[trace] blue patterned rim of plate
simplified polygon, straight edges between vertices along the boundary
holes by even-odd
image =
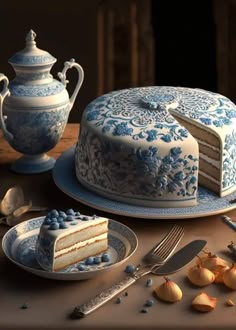
[[[53,170],[53,178],[56,185],[66,194],[76,200],[89,206],[106,212],[138,218],[161,219],[177,219],[201,217],[219,214],[233,209],[236,207],[236,203],[230,203],[230,201],[236,198],[236,191],[230,195],[220,198],[219,196],[203,187],[199,186],[197,199],[199,203],[195,206],[190,207],[168,208],[156,208],[133,205],[108,199],[93,192],[84,187],[81,183],[79,183],[75,175],[74,162],[74,146],[63,153],[57,160]]]
[[[25,269],[30,268],[40,272],[46,272],[38,264],[35,257],[35,246],[40,227],[43,221],[44,217],[39,217],[24,222],[12,228],[4,235],[2,245],[5,255],[12,261],[20,266],[24,266]],[[59,272],[53,272],[58,274],[62,273],[68,275],[72,273],[78,272],[78,280],[79,278],[79,273],[93,273],[94,271],[98,271],[126,261],[136,250],[138,245],[138,241],[134,232],[126,226],[114,220],[109,219],[108,244],[109,245],[108,252],[110,256],[110,262],[104,262],[98,265],[86,266],[85,271],[79,271],[77,267],[79,264],[75,264]]]

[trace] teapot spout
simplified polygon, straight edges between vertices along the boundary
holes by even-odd
[[[4,136],[8,142],[13,140],[13,134],[7,130],[5,123],[5,120],[3,114],[3,104],[5,97],[9,96],[10,94],[8,87],[9,82],[7,77],[4,74],[0,73],[0,83],[2,80],[4,84],[3,89],[0,94],[0,128],[2,129]]]

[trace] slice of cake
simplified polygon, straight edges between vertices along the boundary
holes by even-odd
[[[45,218],[40,228],[40,230],[36,244],[36,259],[42,268],[49,271],[58,271],[89,257],[99,254],[107,250],[108,246],[108,219],[106,218],[94,216],[85,216],[70,209],[66,213],[62,211],[52,210]]]

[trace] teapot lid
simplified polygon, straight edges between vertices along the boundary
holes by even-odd
[[[27,67],[47,65],[52,64],[56,62],[56,58],[55,58],[49,53],[45,51],[38,48],[37,48],[35,40],[36,34],[33,30],[31,30],[27,33],[26,38],[26,45],[24,49],[18,52],[11,57],[8,62],[14,66],[20,66]]]

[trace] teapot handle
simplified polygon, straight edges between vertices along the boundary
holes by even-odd
[[[4,74],[0,73],[0,82],[3,81],[4,83],[3,89],[0,94],[0,127],[2,130],[7,141],[9,141],[13,140],[13,136],[11,132],[8,131],[5,124],[5,120],[3,114],[3,104],[5,97],[9,96],[10,94],[10,92],[8,88],[9,81],[7,77]]]
[[[66,74],[67,70],[73,68],[71,67],[75,67],[77,69],[78,73],[78,81],[74,91],[71,97],[70,98],[70,111],[73,106],[75,99],[79,91],[84,79],[84,72],[82,67],[77,63],[76,63],[74,59],[70,59],[70,61],[67,61],[64,63],[64,67],[62,71],[58,73],[58,76],[64,86],[66,87],[66,86],[69,81],[67,80],[66,79]]]

